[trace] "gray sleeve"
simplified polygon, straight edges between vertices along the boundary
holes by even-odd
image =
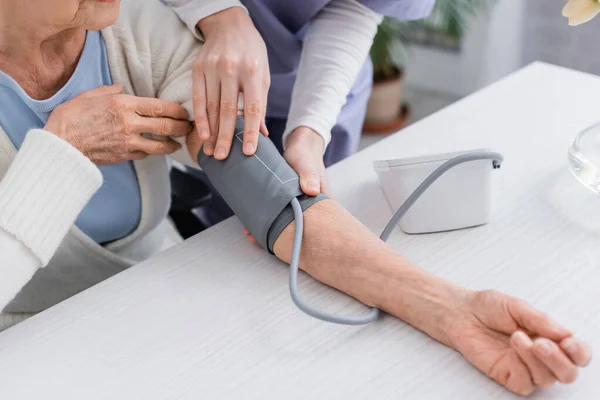
[[[256,154],[250,158],[242,153],[243,117],[238,117],[234,138],[229,157],[225,160],[217,160],[213,157],[206,156],[201,150],[198,156],[198,162],[210,181],[225,201],[261,246],[272,252],[272,245],[283,229],[290,223],[293,218],[289,204],[292,199],[304,195],[300,188],[298,176],[282,157],[273,143],[260,134]],[[304,209],[325,197],[319,196],[315,198],[300,199]]]

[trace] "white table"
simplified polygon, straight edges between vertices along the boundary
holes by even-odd
[[[1,334],[0,339],[0,399],[250,399],[465,399],[514,398],[511,394],[473,369],[461,357],[412,328],[388,316],[367,327],[343,327],[320,322],[299,312],[288,297],[288,269],[258,248],[247,243],[238,220],[232,218],[181,245],[127,271]],[[496,288],[527,299],[600,348],[600,198],[580,185],[566,168],[566,147],[576,132],[600,119],[600,78],[542,64],[534,64],[485,90],[467,98],[331,168],[330,178],[338,200],[373,230],[380,232],[390,215],[371,165],[375,159],[488,147],[506,155],[502,169],[494,173],[493,220],[487,226],[443,234],[408,236],[396,231],[390,242],[417,263],[441,276],[475,289]],[[597,361],[581,373],[580,380],[572,386],[557,386],[533,396],[542,399],[600,399],[600,365]],[[336,312],[361,312],[362,306],[303,276],[301,290],[312,303]]]

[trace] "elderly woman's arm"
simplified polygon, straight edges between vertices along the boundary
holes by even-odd
[[[32,277],[37,269],[41,267],[41,261],[34,255],[32,251],[13,235],[8,233],[4,229],[0,229],[0,247],[2,251],[0,254],[0,310],[6,306]]]
[[[358,299],[368,305],[384,310],[459,352],[477,368],[509,389],[520,394],[530,394],[536,386],[547,386],[556,381],[571,382],[576,378],[578,367],[587,365],[592,355],[586,344],[577,339],[566,329],[522,301],[495,291],[473,291],[444,280],[410,262],[388,244],[382,241],[333,200],[328,199],[316,203],[304,212],[304,231],[299,267],[318,280]],[[291,222],[274,242],[273,252],[286,263],[290,262],[294,239],[295,223]],[[200,150],[202,143],[190,134],[188,146],[194,158]]]
[[[0,229],[0,246],[2,249],[0,256],[0,311],[3,310],[30,280],[41,266],[39,259],[21,242],[13,236]],[[28,317],[30,313],[23,314],[9,313],[5,314],[0,312],[0,331],[1,331],[23,320]]]
[[[547,385],[557,380],[569,382],[575,378],[577,367],[588,363],[590,356],[589,349],[568,331],[531,307],[516,299],[494,292],[477,292],[464,289],[433,275],[409,262],[388,245],[381,241],[332,200],[323,200],[304,212],[305,230],[300,267],[320,280],[359,299],[368,304],[377,306],[417,327],[460,352],[477,367],[512,390],[521,393],[528,393],[537,385]],[[173,19],[161,4],[139,0],[130,2],[115,30],[102,32],[108,44],[119,39],[125,30],[135,37],[136,47],[143,54],[132,54],[123,67],[134,80],[138,88],[152,88],[158,97],[191,105],[191,72],[194,56],[201,47],[184,25]],[[293,224],[290,224],[276,241],[274,251],[281,260],[289,261],[293,238]],[[195,160],[202,142],[197,134],[189,134],[188,159]],[[140,59],[151,61],[152,69],[145,68]],[[126,86],[134,87],[133,81],[129,81]],[[534,340],[525,333],[533,334]]]
[[[48,263],[81,210],[102,183],[101,173],[92,162],[68,142],[45,130],[36,130],[29,132],[23,144],[5,175],[0,182],[0,263],[0,310],[5,307],[31,278],[37,269]]]
[[[121,84],[87,91],[58,107],[52,112],[44,129],[34,129],[29,132],[6,174],[0,182],[0,282],[0,310],[5,307],[31,278],[37,269],[47,265],[79,214],[102,183],[102,175],[96,165],[112,164],[145,157],[150,154],[160,155],[171,153],[181,146],[172,140],[160,141],[143,138],[140,134],[149,132],[159,135],[186,136],[191,128],[186,110],[179,105],[162,100],[138,97],[123,94]]]

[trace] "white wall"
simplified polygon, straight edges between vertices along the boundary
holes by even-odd
[[[560,13],[567,0],[526,0],[524,32],[524,41],[523,58],[526,63],[537,60],[544,61],[563,66],[596,74],[600,74],[600,16],[588,23],[577,27],[568,26],[567,21]]]
[[[407,84],[411,86],[461,96],[468,94],[483,87],[520,68],[523,64],[523,20],[526,0],[500,0],[490,14],[481,15],[473,20],[466,36],[460,54],[414,46],[407,69]]]

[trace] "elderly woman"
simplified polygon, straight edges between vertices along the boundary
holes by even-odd
[[[168,154],[193,166],[203,143],[198,133],[188,134],[192,127],[187,122],[192,96],[192,65],[201,45],[169,9],[157,0],[128,0],[119,8],[119,0],[0,0],[0,127],[0,305],[4,326],[47,308],[180,240],[165,220],[169,204]],[[300,267],[315,278],[364,302],[398,317],[459,352],[476,367],[511,390],[523,394],[558,381],[573,382],[579,368],[590,362],[590,349],[567,330],[520,300],[492,291],[473,291],[458,287],[415,266],[357,222],[333,200],[321,200],[305,211],[304,239]],[[273,251],[282,261],[290,261],[294,223],[286,227],[274,243]],[[187,135],[185,150],[172,138]]]

